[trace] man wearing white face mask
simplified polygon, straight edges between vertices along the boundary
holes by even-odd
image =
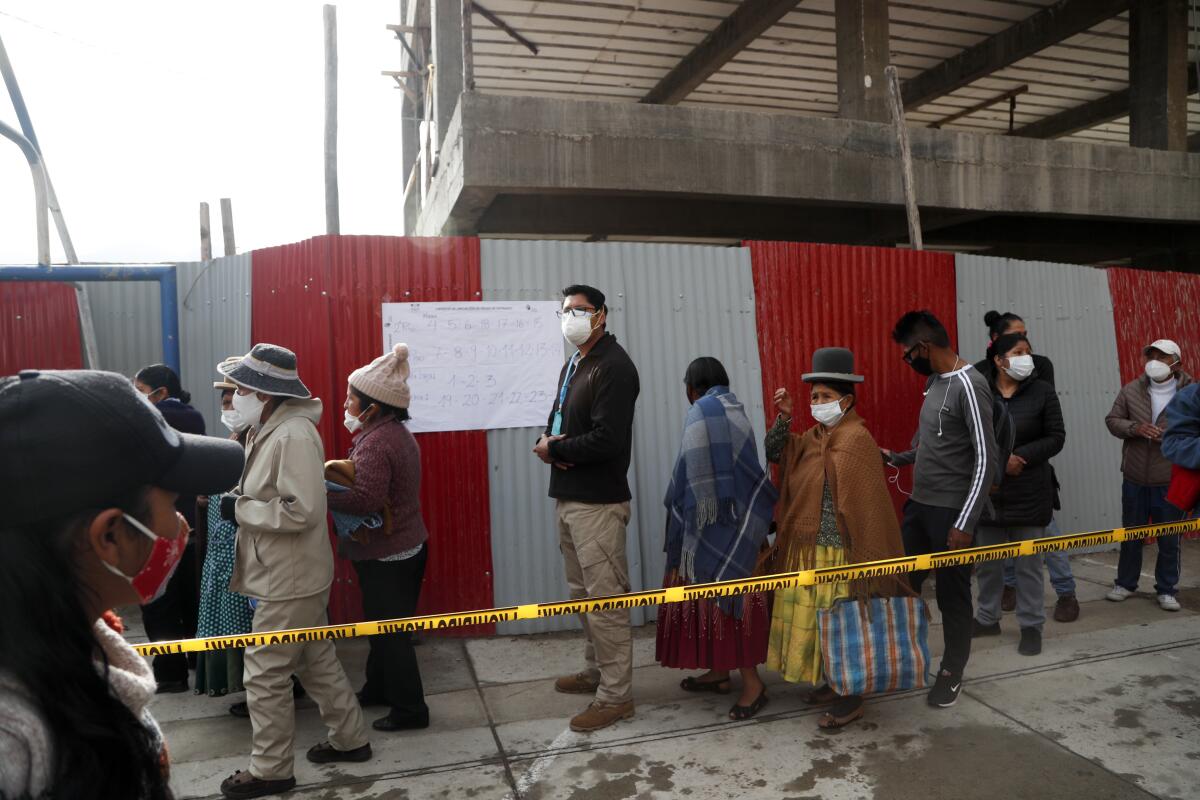
[[[1182,370],[1182,360],[1180,346],[1169,339],[1159,339],[1144,349],[1146,373],[1123,387],[1106,419],[1107,426],[1113,435],[1123,440],[1122,524],[1126,527],[1178,521],[1184,514],[1165,500],[1171,478],[1171,462],[1162,454],[1161,443],[1166,427],[1166,409],[1178,390],[1192,383],[1192,377]],[[1155,590],[1161,608],[1176,612],[1180,607],[1175,597],[1180,567],[1180,556],[1178,535],[1157,539],[1158,553],[1155,574]],[[1106,598],[1117,603],[1136,593],[1141,571],[1143,541],[1122,542],[1116,582]]]
[[[239,388],[233,398],[234,408],[255,426],[248,440],[245,471],[237,491],[221,498],[221,515],[238,524],[236,555],[230,589],[257,601],[253,622],[254,632],[320,626],[327,622],[326,608],[333,577],[333,556],[328,542],[323,446],[316,427],[322,412],[321,400],[314,399],[299,378],[295,353],[276,345],[258,344],[236,363],[223,363],[218,370]],[[308,750],[307,757],[312,763],[363,762],[372,757],[359,704],[330,640],[296,644],[250,647],[246,649],[244,679],[253,731],[253,743],[249,769],[230,776],[221,785],[222,795],[233,798],[258,797],[290,790],[295,786],[293,751],[295,720],[291,675],[297,675],[318,705],[330,739]]]
[[[557,501],[559,543],[572,599],[626,593],[630,588],[625,542],[631,498],[627,477],[631,457],[634,408],[640,390],[637,370],[629,356],[606,329],[608,311],[603,293],[593,287],[578,285],[565,288],[561,316],[563,336],[577,351],[564,366],[559,379],[559,390],[545,429],[533,452],[551,468],[549,495]],[[587,641],[584,671],[557,679],[556,691],[596,696],[588,708],[571,720],[572,729],[583,732],[601,729],[633,715],[632,682],[632,641],[628,611],[607,611],[582,615]]]

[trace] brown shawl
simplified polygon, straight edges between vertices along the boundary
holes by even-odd
[[[900,528],[887,486],[880,449],[853,407],[835,428],[827,429],[818,423],[802,435],[792,434],[779,461],[781,490],[776,512],[778,553],[776,563],[780,572],[813,568],[824,486],[828,479],[839,530],[848,564],[905,556]],[[860,600],[876,594],[885,596],[911,594],[906,576],[886,576],[852,582],[850,594]]]

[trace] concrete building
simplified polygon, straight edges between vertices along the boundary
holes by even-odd
[[[1079,263],[1119,263],[1184,270],[1200,268],[1200,153],[1200,112],[1197,90],[1200,15],[1187,0],[656,0],[484,0],[401,0],[400,69],[391,73],[403,93],[405,121],[400,137],[408,234],[725,241],[751,238],[890,245],[909,242],[897,131],[892,123],[885,67],[895,65],[910,139],[913,182],[926,247]]]

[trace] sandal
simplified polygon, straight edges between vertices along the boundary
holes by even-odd
[[[690,676],[681,681],[680,685],[683,690],[690,692],[698,693],[709,692],[721,695],[728,695],[732,689],[729,677],[719,681],[702,681]]]
[[[835,702],[839,699],[839,695],[828,685],[824,685],[807,692],[802,701],[808,705],[824,705]]]
[[[863,717],[865,712],[865,705],[861,697],[852,702],[852,707],[846,710],[844,705],[840,703],[830,711],[822,714],[818,721],[818,727],[822,730],[831,731],[840,729]]]
[[[750,706],[735,705],[730,708],[729,716],[732,720],[739,721],[747,720],[753,717],[763,709],[768,702],[765,686],[755,701]]]

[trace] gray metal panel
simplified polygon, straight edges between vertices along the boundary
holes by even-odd
[[[251,254],[247,253],[208,261],[176,264],[180,321],[182,386],[192,394],[192,404],[204,417],[209,435],[225,435],[229,432],[220,423],[220,396],[212,387],[212,382],[217,379],[216,364],[228,356],[245,354],[251,345]]]
[[[683,245],[484,240],[481,244],[481,274],[484,299],[558,299],[564,286],[574,282],[591,283],[606,292],[611,310],[610,327],[638,365],[641,387],[636,419],[630,481],[635,497],[627,542],[633,588],[660,586],[665,566],[662,537],[665,516],[662,502],[680,441],[687,404],[682,385],[683,373],[691,359],[708,354],[719,358],[729,371],[733,385],[758,431],[765,428],[750,256],[747,249]],[[547,470],[530,453],[537,429],[490,431],[488,435],[495,598],[498,605],[566,597],[552,504],[546,496]],[[576,621],[560,619],[501,624],[500,632],[524,633],[576,627]]]
[[[163,361],[160,290],[158,282],[139,281],[135,282],[90,282],[83,285],[91,307],[99,357],[99,368],[123,374],[131,378],[143,367]]]
[[[982,319],[988,310],[1013,311],[1025,319],[1034,351],[1053,359],[1056,387],[1062,404],[1067,430],[1066,447],[1054,462],[1061,485],[1062,511],[1056,515],[1064,532],[1083,532],[1121,525],[1121,444],[1109,434],[1104,421],[1121,386],[1112,301],[1106,271],[1090,267],[974,256],[956,256],[959,343],[962,354],[974,362],[983,359],[989,335]]]

